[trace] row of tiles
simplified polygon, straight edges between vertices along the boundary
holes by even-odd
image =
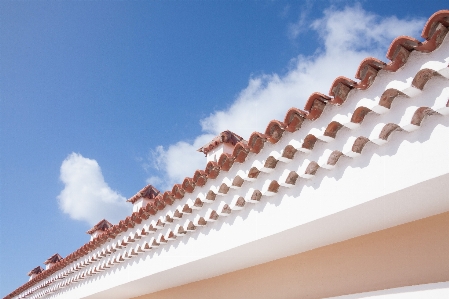
[[[373,58],[368,58],[362,61],[356,73],[356,78],[360,80],[359,84],[345,77],[336,78],[330,88],[330,97],[316,92],[310,96],[303,110],[292,108],[287,112],[284,122],[273,121],[268,124],[265,134],[256,132],[251,135],[248,144],[237,143],[232,155],[223,154],[218,162],[209,162],[205,170],[197,170],[192,178],[186,178],[182,184],[176,184],[171,191],[165,192],[161,200],[169,202],[183,197],[185,192],[193,192],[194,187],[204,185],[206,180],[216,178],[220,170],[228,171],[234,162],[243,163],[249,152],[259,153],[265,142],[276,143],[281,139],[283,131],[293,132],[299,129],[304,120],[314,120],[319,118],[327,104],[340,105],[345,101],[350,91],[355,88],[363,90],[371,86],[380,70],[395,71],[405,65],[409,56],[412,51],[431,52],[438,48],[443,41],[448,31],[449,21],[449,10],[444,10],[436,13],[429,18],[422,32],[422,37],[427,40],[422,43],[415,39],[402,36],[395,39],[390,46],[386,57],[392,61],[388,64]],[[109,238],[104,234],[86,244],[51,268],[41,273],[5,297],[9,299],[17,295],[83,256],[95,249]],[[121,222],[110,231],[111,236],[118,232],[133,226],[133,221],[138,221],[139,213],[135,213]],[[420,90],[428,80],[429,75],[436,70],[427,71],[416,75],[412,85]],[[163,206],[159,205],[158,209]]]
[[[391,132],[400,129],[408,131],[412,131],[419,126],[424,116],[435,112],[429,107],[410,107],[415,110],[409,122],[413,123],[413,127],[401,126],[394,124],[386,124],[380,132],[379,138],[372,140],[362,137],[356,139],[352,147],[352,154],[344,154],[340,151],[332,151],[327,160],[327,165],[320,165],[314,161],[310,161],[304,172],[287,171],[285,177],[278,180],[268,180],[265,188],[261,190],[252,190],[245,196],[234,196],[233,202],[222,204],[218,211],[210,210],[202,217],[198,217],[193,221],[189,221],[183,226],[178,224],[174,230],[169,230],[166,234],[162,234],[145,242],[141,245],[120,253],[106,263],[91,268],[46,291],[51,292],[60,287],[64,287],[71,282],[77,282],[91,275],[102,271],[133,256],[151,249],[185,234],[190,231],[194,231],[196,226],[203,226],[218,219],[219,216],[225,216],[230,214],[232,210],[239,210],[248,202],[259,202],[262,196],[274,195],[278,190],[280,186],[288,187],[294,185],[298,177],[311,178],[320,166],[329,169],[334,167],[340,156],[344,155],[349,157],[353,157],[360,154],[365,144],[370,141],[380,145],[386,141]],[[258,165],[253,167],[245,173],[236,176],[232,181],[229,179],[224,183],[203,195],[193,202],[177,209],[174,213],[168,214],[163,218],[161,217],[133,235],[126,236],[117,241],[115,245],[91,256],[90,260],[85,260],[83,264],[71,269],[77,271],[100,258],[105,257],[115,252],[117,248],[121,248],[148,234],[152,233],[177,219],[181,219],[183,215],[192,213],[192,209],[200,209],[204,203],[209,203],[215,200],[216,195],[225,195],[230,188],[237,189],[241,187],[244,181],[255,181],[260,172],[271,172],[276,166],[278,161],[290,162],[298,149],[306,152],[304,146],[296,147],[288,145],[277,159],[271,156]],[[151,215],[155,215],[157,211],[154,204],[149,204],[140,211],[141,218],[145,219]],[[449,113],[447,100],[439,111]],[[439,106],[438,98],[432,106]],[[449,97],[443,93],[441,98],[445,99]],[[158,201],[156,205],[164,203]],[[64,278],[69,274],[65,273]],[[322,140],[327,142],[330,140]],[[136,225],[135,221],[132,225]]]

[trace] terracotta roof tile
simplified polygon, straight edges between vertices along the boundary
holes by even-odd
[[[307,117],[307,112],[301,110],[296,108],[292,108],[290,109],[289,109],[284,119],[285,129],[290,132],[294,132],[300,129],[301,126],[304,121]]]
[[[438,31],[441,26],[448,27],[449,27],[449,10],[440,10],[432,15],[428,20],[425,25],[421,34],[422,37],[428,41],[432,39],[432,37],[439,34],[437,31]]]
[[[197,150],[200,152],[202,152],[206,154],[215,148],[219,145],[223,143],[228,143],[234,146],[236,143],[242,141],[243,139],[242,137],[228,130],[222,132],[211,141]]]
[[[182,184],[182,188],[183,188],[185,192],[190,193],[192,193],[195,188],[195,183],[193,179],[188,177],[186,178],[185,178]]]
[[[30,276],[34,274],[39,274],[45,270],[40,266],[37,266],[28,273],[28,276]]]
[[[95,225],[91,229],[87,231],[88,234],[92,234],[96,231],[100,230],[101,231],[105,231],[114,225],[112,225],[112,224],[105,219],[103,219]]]
[[[229,171],[233,164],[234,164],[235,158],[232,154],[225,153],[221,155],[217,163],[218,163],[218,166],[224,171]]]
[[[350,91],[357,86],[356,82],[348,78],[341,76],[336,78],[332,84],[329,92],[329,96],[330,95],[334,97],[331,101],[333,104],[341,105],[346,99]]]
[[[149,184],[142,189],[132,197],[127,200],[127,202],[130,202],[134,204],[137,200],[141,198],[152,199],[156,198],[156,197],[160,192],[154,187],[150,184]]]
[[[355,78],[362,80],[356,85],[360,89],[365,89],[369,87],[374,81],[375,77],[376,77],[379,70],[383,69],[386,65],[387,64],[375,58],[370,57],[363,60],[358,69],[356,73]]]
[[[53,255],[44,262],[45,265],[52,263],[56,263],[63,259],[58,253],[56,253]]]
[[[217,162],[211,161],[209,161],[206,166],[205,172],[206,172],[208,178],[211,179],[215,179],[218,175],[221,169],[220,168]]]
[[[267,136],[267,140],[271,143],[277,143],[282,137],[285,130],[286,126],[285,124],[277,120],[272,120],[268,125],[265,131],[265,135]]]

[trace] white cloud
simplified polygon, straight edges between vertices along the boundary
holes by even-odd
[[[300,8],[300,12],[298,20],[294,23],[289,24],[288,27],[288,35],[290,39],[295,39],[302,33],[306,32],[308,29],[307,23],[310,12],[311,13],[313,5],[313,1],[309,0],[306,0]]]
[[[132,208],[131,204],[126,203],[126,198],[110,188],[105,181],[100,168],[96,160],[86,158],[79,154],[71,153],[62,163],[60,173],[60,180],[64,183],[65,187],[58,196],[60,209],[74,219],[88,222],[90,225],[94,225],[99,221],[104,218],[113,223],[116,223],[131,213]]]
[[[215,136],[210,134],[205,134],[198,136],[192,144],[182,141],[175,144],[171,145],[166,149],[159,145],[151,154],[154,167],[164,173],[164,177],[153,176],[146,180],[147,182],[155,186],[160,190],[164,190],[171,189],[174,183],[182,183],[185,177],[191,177],[198,168],[203,168],[206,160],[203,153],[196,152],[199,148],[210,141]]]
[[[359,5],[354,7],[347,7],[342,10],[331,8],[325,11],[323,17],[312,22],[310,28],[313,34],[318,36],[322,45],[313,56],[304,56],[300,55],[292,60],[289,71],[285,75],[267,74],[250,78],[248,86],[240,92],[234,102],[228,109],[214,112],[209,116],[200,121],[204,134],[197,137],[193,144],[181,141],[170,146],[166,149],[160,146],[156,149],[153,161],[162,173],[160,177],[152,177],[149,181],[155,182],[157,178],[164,183],[163,187],[171,187],[173,183],[181,183],[185,176],[192,176],[195,170],[204,168],[206,161],[204,157],[194,152],[197,148],[211,140],[211,136],[214,136],[225,130],[231,130],[247,139],[253,131],[264,132],[269,121],[273,119],[283,120],[288,109],[292,107],[303,108],[310,94],[317,91],[327,94],[331,84],[336,77],[340,76],[353,77],[361,61],[368,56],[372,56],[383,59],[391,41],[398,36],[403,35],[418,36],[424,24],[425,19],[414,19],[402,20],[395,17],[383,18],[365,11]],[[304,15],[301,15],[297,24],[303,23]],[[306,36],[301,35],[301,39],[306,40]]]
[[[149,184],[150,184],[154,186],[163,186],[164,181],[159,177],[157,176],[152,176],[148,178],[147,177],[146,183]]]
[[[359,4],[354,7],[347,7],[339,12],[332,8],[325,11],[323,19],[315,20],[312,24],[312,28],[319,34],[323,41],[326,48],[326,52],[331,54],[335,51],[351,51],[351,52],[364,50],[376,54],[380,53],[383,58],[391,41],[398,36],[403,35],[407,35],[418,36],[423,27],[425,19],[407,19],[401,20],[394,16],[382,18],[377,15],[364,11]]]

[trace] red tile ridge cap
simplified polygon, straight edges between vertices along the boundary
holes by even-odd
[[[156,198],[157,195],[160,194],[160,191],[150,184],[149,184],[143,188],[133,196],[127,200],[127,202],[131,202],[133,204],[139,199],[143,197],[148,199],[152,199]]]
[[[103,219],[100,221],[89,230],[85,233],[89,234],[93,234],[93,233],[98,230],[105,231],[111,227],[113,226],[110,222],[105,219]]]
[[[44,269],[40,266],[38,266],[34,268],[28,273],[28,276],[30,276],[34,274],[38,274],[44,271]]]
[[[52,263],[54,263],[58,262],[63,259],[58,253],[56,253],[53,255],[45,261],[44,262],[45,265]]]
[[[242,141],[243,139],[242,137],[228,130],[221,132],[220,134],[215,137],[211,141],[200,148],[196,151],[202,152],[206,154],[223,143],[228,143],[234,146],[238,142]]]

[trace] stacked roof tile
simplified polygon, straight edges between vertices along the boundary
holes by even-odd
[[[32,276],[34,274],[39,274],[45,270],[42,267],[38,266],[37,266],[28,273],[28,276]]]
[[[218,136],[217,136],[211,141],[197,150],[200,152],[202,152],[207,155],[207,153],[219,146],[221,144],[226,143],[235,146],[237,142],[244,142],[243,138],[240,136],[228,130],[221,132]]]
[[[324,130],[312,130],[300,141],[289,142],[281,151],[272,151],[268,157],[260,157],[245,171],[239,170],[233,178],[225,178],[221,181],[215,180],[222,172],[229,172],[235,163],[244,163],[250,154],[259,155],[267,143],[274,144],[280,142],[286,132],[297,132],[305,122],[317,120],[322,114],[325,108],[330,105],[338,106],[343,104],[352,90],[366,90],[373,84],[380,71],[395,72],[406,65],[407,60],[414,51],[425,53],[432,52],[440,46],[447,35],[449,24],[449,10],[442,10],[431,16],[424,27],[422,34],[424,42],[405,36],[398,37],[391,44],[386,56],[391,62],[385,63],[374,58],[368,58],[362,61],[356,73],[357,82],[344,77],[337,77],[332,84],[328,96],[316,92],[310,96],[303,110],[295,108],[288,110],[283,121],[274,120],[269,123],[264,133],[254,132],[247,142],[237,140],[232,154],[222,154],[217,162],[210,161],[203,170],[196,170],[192,177],[186,177],[182,183],[174,185],[171,191],[160,193],[153,186],[148,185],[128,201],[134,202],[142,197],[154,200],[116,225],[105,224],[98,228],[106,231],[66,257],[55,262],[54,266],[46,270],[33,269],[34,278],[4,298],[39,298],[58,291],[72,284],[94,275],[135,256],[183,236],[201,226],[205,225],[244,207],[246,202],[258,202],[265,196],[276,194],[281,187],[293,187],[299,179],[307,179],[313,177],[320,168],[333,169],[341,157],[355,157],[361,154],[364,147],[370,142],[379,145],[386,143],[392,132],[400,130],[411,131],[418,129],[426,116],[436,114],[449,115],[449,98],[439,98],[427,106],[408,107],[400,120],[377,124],[369,134],[349,138],[342,149],[326,151],[318,161],[304,160],[300,168],[286,168],[281,176],[270,180],[260,188],[248,188],[249,192],[236,197],[215,209],[210,209],[205,213],[181,226],[173,221],[200,209],[206,204],[214,201],[217,196],[227,194],[230,189],[239,189],[247,182],[255,181],[261,173],[271,173],[281,162],[288,163],[293,160],[298,151],[308,153],[314,150],[315,144],[319,141],[329,142],[338,138],[338,133],[345,128],[351,130],[360,126],[369,113],[380,115],[393,108],[392,103],[400,98],[412,98],[425,88],[427,82],[436,77],[449,78],[449,69],[447,63],[432,64],[417,71],[411,83],[406,86],[395,85],[388,88],[374,101],[360,101],[350,117],[336,116],[328,123]],[[153,216],[171,206],[175,207],[175,202],[195,192],[195,198],[157,218]],[[169,227],[166,233],[157,237],[147,238],[164,227]],[[140,230],[132,230],[138,225],[147,220],[152,223]],[[127,246],[142,238],[149,239],[136,247]],[[214,182],[208,191],[200,189],[209,181]],[[217,140],[206,146],[207,149],[215,144]],[[102,246],[113,239],[111,244]]]
[[[44,262],[45,265],[52,264],[59,262],[63,258],[57,253],[53,255]]]
[[[89,230],[85,233],[89,234],[93,234],[96,231],[106,231],[113,226],[110,222],[105,219],[104,219],[100,221]]]
[[[158,194],[159,196],[160,191],[159,191],[154,187],[151,185],[147,185],[132,197],[127,200],[127,202],[130,202],[134,204],[135,202],[141,198],[151,199],[155,199]]]

